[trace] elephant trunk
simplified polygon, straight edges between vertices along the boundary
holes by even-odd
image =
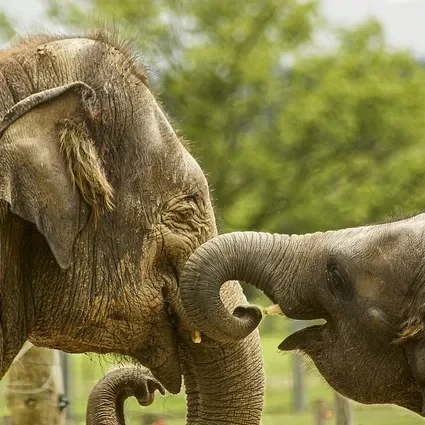
[[[189,344],[182,346],[180,355],[184,358],[183,371],[188,408],[186,421],[186,425],[256,425],[260,424],[264,398],[264,378],[261,348],[258,329],[243,340],[214,347],[202,344]]]
[[[289,281],[288,276],[297,267],[301,267],[300,261],[306,260],[307,256],[302,254],[309,246],[307,242],[312,235],[293,236],[252,232],[237,232],[222,235],[210,240],[197,249],[187,261],[180,279],[180,294],[183,308],[195,327],[213,340],[225,342],[243,339],[257,327],[261,319],[261,311],[255,306],[238,306],[231,315],[220,299],[220,288],[227,280],[241,280],[260,288],[271,300],[278,300],[283,312],[290,318],[296,310],[298,318],[303,315],[308,319],[308,296],[300,291],[308,292],[299,284],[296,296],[286,282],[284,287],[281,281]]]
[[[107,374],[104,378],[97,382],[89,396],[86,415],[86,425],[125,425],[124,410],[124,403],[127,398],[133,396],[138,400],[139,404],[145,406],[149,405],[153,402],[155,390],[159,390],[163,395],[165,392],[164,388],[147,372],[137,368],[126,368],[122,369],[117,369]]]

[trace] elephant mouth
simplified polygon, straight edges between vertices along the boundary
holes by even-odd
[[[264,315],[281,315],[294,320],[305,320],[324,321],[324,323],[316,324],[304,327],[303,328],[292,333],[288,336],[279,344],[278,349],[282,351],[302,350],[304,351],[314,345],[319,346],[323,339],[323,333],[328,322],[322,315],[315,311],[309,310],[293,312],[295,311],[290,312],[283,310],[279,304],[275,304],[263,310]]]
[[[173,394],[178,394],[180,391],[182,382],[180,365],[180,361],[177,355],[171,355],[159,366],[155,368],[150,369],[154,377],[160,381],[167,391]]]
[[[170,330],[167,334],[163,328],[161,334],[165,344],[153,344],[138,350],[134,350],[131,356],[139,363],[150,370],[155,378],[164,386],[167,391],[173,394],[180,393],[182,381],[182,376],[180,364],[180,359],[177,336]]]
[[[327,323],[324,324],[308,326],[291,334],[287,337],[279,344],[278,349],[284,351],[301,350],[307,352],[311,352],[313,348],[317,349],[322,346],[323,338],[323,334]]]
[[[162,299],[162,303],[155,316],[151,318],[152,325],[148,336],[143,339],[143,343],[138,342],[132,351],[131,356],[141,364],[149,369],[153,375],[165,388],[169,392],[173,394],[180,393],[182,382],[181,362],[179,350],[179,346],[181,342],[176,324],[176,317],[171,304],[171,299],[172,293],[176,292],[174,288],[177,287],[177,280],[175,277],[167,281],[167,286],[162,288],[162,293],[159,295]]]

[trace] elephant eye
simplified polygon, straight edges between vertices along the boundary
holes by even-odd
[[[343,300],[348,301],[353,298],[353,288],[350,282],[346,273],[338,263],[335,259],[331,258],[328,262],[327,267],[327,282],[329,289],[333,295]]]
[[[189,221],[193,219],[196,213],[197,207],[197,206],[196,202],[192,202],[188,203],[181,203],[175,206],[174,205],[173,211],[179,218],[180,220],[185,221]],[[186,202],[186,197],[185,200]]]
[[[178,215],[179,213],[180,218],[186,221],[192,220],[194,218],[195,214],[195,210],[193,209],[185,209],[187,210],[179,211]]]
[[[196,194],[191,194],[186,196],[185,196],[184,200],[188,202],[195,202],[196,204],[198,197],[198,195]]]

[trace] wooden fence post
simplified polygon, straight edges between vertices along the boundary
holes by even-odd
[[[335,415],[336,420],[335,423],[337,425],[353,425],[354,423],[351,401],[339,394],[340,393],[334,392]]]
[[[11,417],[11,425],[65,425],[64,412],[60,410],[59,402],[63,392],[63,380],[60,363],[59,352],[35,346],[27,342],[13,363],[8,372],[7,402]]]
[[[326,423],[326,404],[324,400],[319,400],[313,401],[313,403],[314,425],[325,425]]]

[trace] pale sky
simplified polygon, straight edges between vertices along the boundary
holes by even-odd
[[[326,17],[339,24],[348,25],[356,23],[370,16],[376,16],[384,25],[389,42],[396,47],[405,47],[414,51],[417,55],[425,57],[425,0],[322,0],[322,8]],[[48,24],[39,19],[47,0],[0,0],[0,9],[5,11],[19,22],[17,28],[18,32],[26,32],[35,27],[41,29]]]

